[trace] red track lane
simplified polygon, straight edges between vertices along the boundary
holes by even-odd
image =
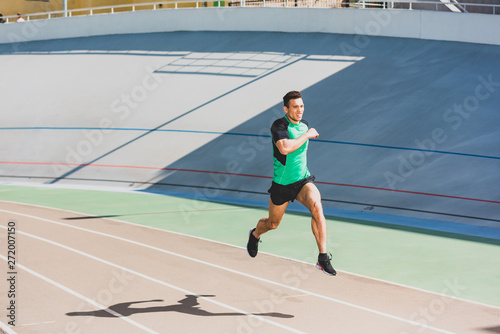
[[[64,166],[87,167],[123,168],[145,169],[158,170],[178,171],[185,172],[207,173],[249,177],[271,179],[273,177],[258,175],[213,171],[188,169],[159,167],[140,166],[118,165],[88,164],[66,163],[38,162],[27,162],[5,161],[0,161],[0,164],[9,164],[32,165],[55,165]],[[329,185],[360,188],[404,193],[440,197],[472,201],[486,202],[489,203],[500,204],[500,201],[454,196],[411,191],[368,186],[336,183],[329,182],[315,181],[315,183]]]

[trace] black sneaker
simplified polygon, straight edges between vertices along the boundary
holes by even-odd
[[[323,273],[330,275],[336,275],[336,270],[332,267],[331,262],[332,257],[330,253],[330,257],[325,253],[318,255],[318,261],[315,267],[323,271]]]
[[[253,235],[253,231],[255,231],[255,227],[254,229],[250,230],[248,243],[247,244],[247,250],[248,254],[252,257],[254,257],[257,255],[258,251],[258,244],[260,240],[260,238],[258,239]]]

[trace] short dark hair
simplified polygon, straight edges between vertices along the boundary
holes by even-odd
[[[284,106],[288,107],[289,103],[290,100],[295,99],[302,98],[302,96],[300,92],[298,91],[289,91],[283,98]]]

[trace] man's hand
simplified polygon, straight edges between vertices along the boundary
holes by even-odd
[[[317,131],[313,128],[311,128],[307,131],[307,135],[308,139],[314,139],[319,137],[319,135]]]

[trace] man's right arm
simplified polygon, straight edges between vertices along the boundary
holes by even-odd
[[[293,152],[301,147],[307,140],[317,138],[319,135],[317,131],[313,128],[310,128],[306,133],[299,137],[295,139],[281,139],[276,142],[276,146],[282,155],[286,155]]]

